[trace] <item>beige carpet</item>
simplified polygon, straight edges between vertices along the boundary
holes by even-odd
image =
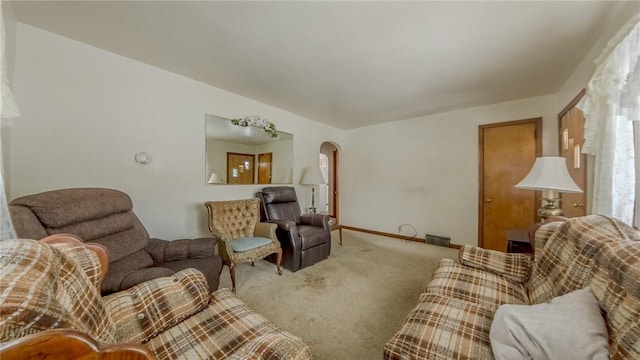
[[[452,249],[344,230],[343,235],[343,247],[338,244],[338,231],[333,232],[332,253],[328,259],[294,273],[284,270],[282,276],[277,275],[275,265],[264,260],[258,261],[254,268],[249,264],[242,264],[236,269],[237,295],[251,307],[275,323],[279,327],[303,338],[309,343],[315,359],[381,359],[385,342],[396,332],[404,318],[417,302],[417,298],[426,285],[433,270],[442,257],[456,257],[457,251]],[[221,277],[221,287],[231,287],[228,269],[224,267]]]

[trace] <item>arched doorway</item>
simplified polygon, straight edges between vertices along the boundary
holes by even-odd
[[[329,215],[339,221],[339,166],[339,149],[334,143],[328,142],[321,143],[319,158],[319,164],[322,172],[328,184],[320,185],[318,196],[319,201],[318,211]]]

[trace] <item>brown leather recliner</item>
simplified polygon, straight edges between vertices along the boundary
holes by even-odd
[[[68,233],[75,235],[86,241],[100,244],[107,248],[110,256],[109,268],[102,286],[103,294],[121,291],[148,280],[171,275],[186,268],[194,268],[203,272],[212,292],[218,288],[222,262],[219,256],[215,255],[216,241],[211,238],[185,239],[169,241],[149,237],[148,233],[134,212],[131,198],[123,192],[114,189],[98,188],[72,188],[45,192],[17,198],[10,202],[9,208],[14,228],[18,237],[38,240],[53,234]]]
[[[320,214],[301,214],[294,187],[278,186],[280,187],[266,187],[256,194],[261,200],[262,205],[261,214],[263,221],[277,223],[276,234],[283,250],[282,266],[294,272],[325,259],[330,255],[331,247],[331,238],[329,220],[329,216]]]

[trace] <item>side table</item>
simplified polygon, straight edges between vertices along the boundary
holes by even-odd
[[[525,253],[532,254],[533,250],[529,238],[528,230],[524,229],[512,229],[507,231],[507,253]]]

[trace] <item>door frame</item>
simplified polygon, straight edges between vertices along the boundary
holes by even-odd
[[[333,159],[332,163],[333,165],[333,172],[332,176],[333,186],[333,190],[332,194],[333,200],[333,215],[339,224],[339,190],[338,171],[339,165],[338,167],[339,157],[337,147],[332,153]]]
[[[478,153],[479,177],[478,200],[478,246],[483,248],[484,244],[484,175],[484,129],[489,128],[524,124],[529,123],[535,124],[535,137],[536,141],[535,146],[536,158],[542,156],[542,117],[541,117],[518,120],[480,125],[479,126],[479,148]],[[539,217],[536,213],[532,220],[532,224],[539,221]],[[536,199],[540,198],[541,192],[539,191],[535,191]]]
[[[318,152],[325,155],[328,160],[328,165],[327,190],[329,191],[328,198],[329,202],[327,210],[327,213],[339,223],[340,191],[340,186],[339,182],[340,174],[339,165],[341,148],[335,142],[329,141],[323,141]]]
[[[578,102],[582,99],[586,92],[587,91],[583,88],[564,108],[560,111],[557,117],[558,121],[557,123],[558,131],[558,145],[559,155],[562,151],[561,124],[561,120],[563,116],[576,106]]]
[[[563,153],[562,126],[562,118],[577,105],[586,93],[586,89],[584,87],[558,114],[557,119],[558,156],[564,157]],[[585,210],[585,214],[589,213],[590,206],[588,189],[591,175],[590,168],[588,163],[588,159],[585,155],[584,160],[581,164],[584,168],[584,190],[583,188]],[[564,200],[562,192],[559,197]],[[560,205],[561,209],[564,203],[564,201]]]

